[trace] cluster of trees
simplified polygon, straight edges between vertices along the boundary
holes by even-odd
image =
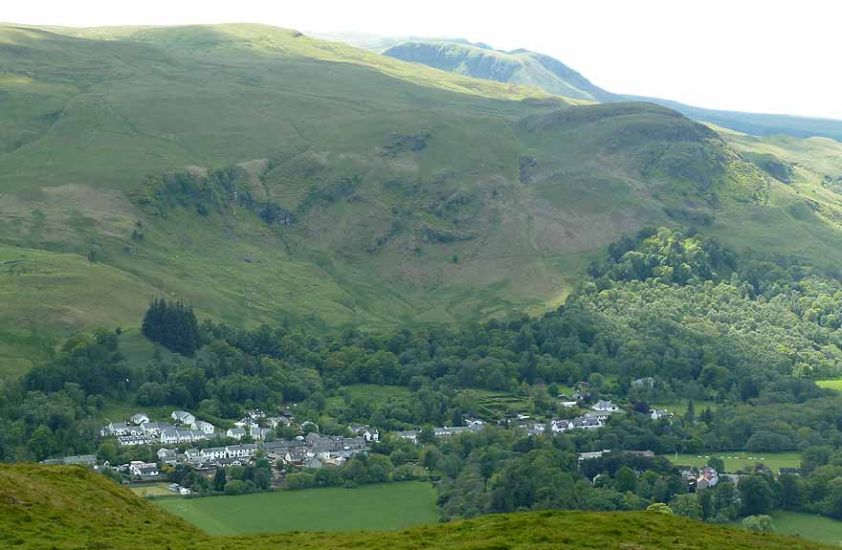
[[[170,302],[163,298],[159,298],[152,301],[143,319],[141,331],[145,337],[173,352],[192,357],[200,345],[200,338],[197,320],[191,307],[181,302]]]

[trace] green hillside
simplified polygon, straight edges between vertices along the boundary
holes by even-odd
[[[555,548],[599,549],[612,548],[663,548],[696,549],[719,548],[818,549],[827,547],[784,536],[755,534],[650,512],[608,513],[569,512],[537,512],[487,516],[483,518],[415,528],[396,532],[342,533],[293,533],[244,537],[211,537],[99,475],[79,468],[24,465],[5,465],[0,468],[0,543],[3,547],[26,549],[54,548],[59,549],[104,548],[192,549],[245,546],[256,550],[293,547],[305,549],[350,547],[379,548],[508,548],[512,549]]]
[[[0,278],[5,307],[0,310],[0,377],[15,374],[48,357],[60,339],[96,326],[135,328],[150,297],[160,294],[192,302],[200,316],[247,326],[286,319],[310,325],[357,326],[455,322],[543,311],[560,303],[578,282],[588,262],[601,255],[608,244],[647,225],[693,225],[736,248],[798,255],[823,268],[839,265],[839,197],[821,181],[838,176],[831,161],[796,171],[797,184],[776,180],[759,157],[737,153],[745,147],[667,109],[644,103],[580,105],[529,87],[475,79],[274,28],[251,24],[158,28],[46,29],[0,26]]]

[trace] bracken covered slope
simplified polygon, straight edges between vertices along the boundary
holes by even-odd
[[[311,325],[358,326],[460,322],[542,311],[559,304],[608,244],[647,225],[694,225],[736,247],[796,254],[823,266],[842,265],[838,194],[825,189],[809,204],[803,198],[826,175],[796,170],[793,182],[780,182],[761,168],[763,157],[744,158],[720,135],[668,109],[645,103],[583,105],[528,87],[474,79],[257,24],[162,28],[42,29],[0,26],[0,345],[0,377],[15,375],[50,356],[57,341],[95,326],[136,328],[150,297],[164,295],[193,303],[200,316],[248,326],[290,320]]]

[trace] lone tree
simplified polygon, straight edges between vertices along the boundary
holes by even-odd
[[[200,345],[198,327],[198,323],[191,307],[186,305],[182,302],[168,302],[165,298],[153,299],[144,317],[142,325],[142,334],[150,340],[163,346],[171,351],[187,356],[192,356]]]

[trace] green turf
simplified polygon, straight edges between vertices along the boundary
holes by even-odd
[[[820,387],[830,389],[838,392],[842,392],[842,379],[832,379],[828,380],[819,380],[815,382]]]
[[[431,485],[417,482],[395,483],[364,486],[352,489],[338,488],[326,488],[253,494],[249,495],[198,498],[190,499],[176,498],[156,500],[157,504],[211,534],[222,535],[300,531],[362,531],[399,529],[437,521],[438,515],[435,504],[435,490]]]
[[[675,401],[649,404],[652,409],[666,409],[674,414],[682,416],[686,414],[690,399],[682,399]],[[717,411],[719,404],[713,401],[701,401],[693,400],[694,408],[697,416],[707,408],[709,408],[713,411]]]
[[[781,467],[800,468],[801,457],[799,452],[755,452],[733,451],[721,451],[701,454],[678,454],[664,455],[676,465],[701,466],[706,465],[709,458],[714,457],[721,458],[725,464],[726,472],[736,472],[748,466],[752,466],[762,463],[768,467],[776,474]]]
[[[150,483],[133,485],[128,488],[137,495],[144,498],[153,497],[172,497],[173,493],[168,488],[169,483],[162,482],[158,483]]]
[[[775,528],[775,533],[795,535],[805,539],[829,544],[837,547],[842,545],[842,522],[823,516],[801,513],[778,511],[771,514]]]

